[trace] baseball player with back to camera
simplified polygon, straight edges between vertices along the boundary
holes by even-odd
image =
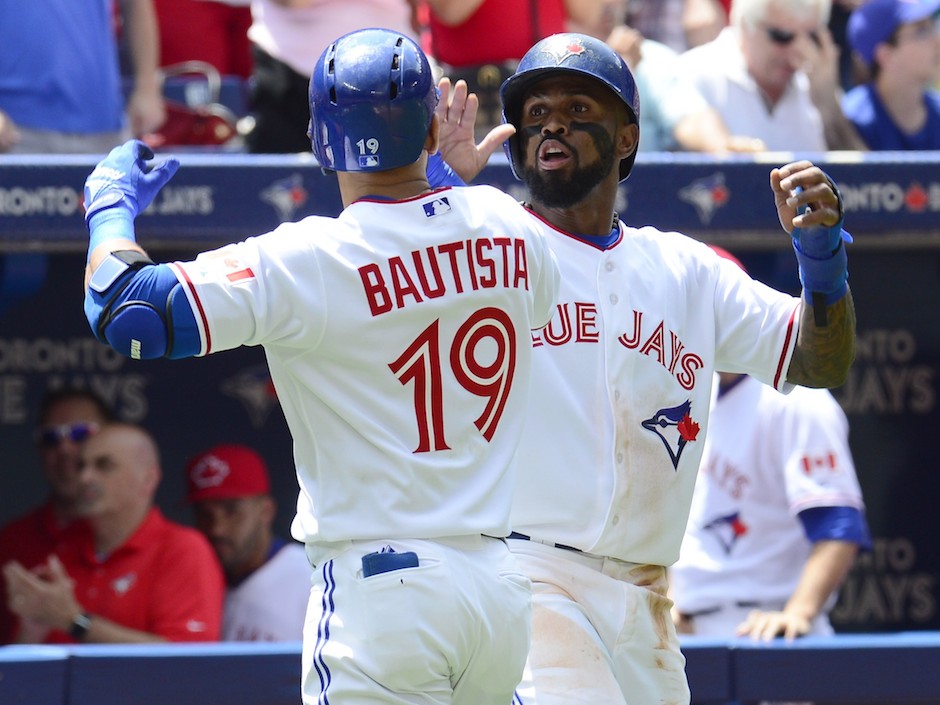
[[[175,171],[176,163],[149,164],[152,152],[133,141],[111,152],[85,181],[90,240],[85,312],[97,337],[131,358],[202,356],[244,345],[262,345],[293,440],[299,495],[291,534],[304,543],[315,574],[304,628],[302,702],[468,705],[509,703],[522,673],[530,637],[530,586],[503,538],[508,534],[516,453],[530,377],[531,331],[549,321],[556,300],[559,270],[540,230],[512,198],[491,187],[431,189],[426,172],[429,153],[436,151],[439,132],[438,93],[427,59],[414,42],[389,30],[367,29],[342,36],[324,51],[310,81],[312,147],[321,166],[336,171],[345,208],[338,218],[311,217],[183,262],[153,264],[134,239],[133,220]]]
[[[527,207],[546,235],[563,271],[559,303],[550,325],[534,335],[533,384],[519,456],[520,474],[513,506],[510,546],[533,583],[533,637],[526,679],[518,692],[523,702],[541,705],[654,705],[689,703],[690,694],[668,600],[666,569],[678,557],[707,426],[714,370],[746,373],[784,392],[794,385],[824,387],[841,385],[854,356],[854,309],[848,287],[842,202],[833,182],[812,162],[798,161],[770,170],[770,185],[780,222],[792,239],[803,285],[803,297],[792,297],[756,281],[702,243],[677,233],[628,226],[613,212],[620,182],[629,176],[636,155],[640,102],[633,76],[619,55],[599,40],[581,34],[561,34],[541,40],[523,57],[516,71],[500,88],[506,125],[494,129],[488,142],[473,145],[472,127],[476,104],[459,81],[441,100],[442,155],[466,181],[475,177],[494,143],[504,137],[513,173],[525,182],[531,196]]]

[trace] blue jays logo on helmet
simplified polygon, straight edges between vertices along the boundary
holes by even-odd
[[[412,164],[421,155],[438,100],[438,92],[427,57],[414,41],[400,33],[385,29],[362,29],[344,35],[328,46],[319,59],[311,77],[309,91],[311,121],[309,131],[314,154],[323,167],[338,171],[382,171]]]
[[[611,90],[626,106],[634,122],[639,123],[640,107],[639,95],[634,77],[620,55],[603,41],[587,35],[572,33],[561,33],[545,38],[534,45],[522,58],[514,74],[503,83],[500,90],[504,121],[515,126],[518,131],[503,144],[514,175],[521,179],[524,161],[519,126],[523,104],[529,90],[536,82],[553,74],[580,74],[599,82]],[[620,162],[620,181],[626,179],[633,167],[636,151]]]

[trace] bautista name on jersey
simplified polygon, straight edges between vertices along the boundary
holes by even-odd
[[[445,243],[413,251],[405,256],[396,255],[387,259],[384,263],[370,263],[359,267],[359,273],[373,317],[383,314],[395,308],[401,309],[409,303],[420,303],[427,299],[439,298],[449,292],[459,293],[500,286],[504,288],[529,288],[525,241],[519,238],[495,237]],[[449,209],[449,199],[442,197],[441,201]]]

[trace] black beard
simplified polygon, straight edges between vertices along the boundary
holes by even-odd
[[[533,166],[525,166],[523,173],[523,179],[534,201],[546,206],[556,208],[567,208],[580,202],[599,184],[609,175],[614,166],[613,142],[606,131],[595,125],[573,125],[571,129],[580,129],[590,133],[599,157],[593,164],[581,168],[577,153],[572,151],[575,161],[575,168],[569,177],[559,175],[556,171],[540,172]],[[559,139],[566,147],[571,148],[565,141]]]

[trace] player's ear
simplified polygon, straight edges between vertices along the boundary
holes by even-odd
[[[637,150],[639,138],[639,129],[637,124],[631,120],[617,126],[615,137],[615,150],[616,154],[621,160],[629,157]]]
[[[440,120],[436,112],[432,117],[432,118],[425,144],[425,149],[429,154],[433,154],[437,152],[439,147],[440,125]]]

